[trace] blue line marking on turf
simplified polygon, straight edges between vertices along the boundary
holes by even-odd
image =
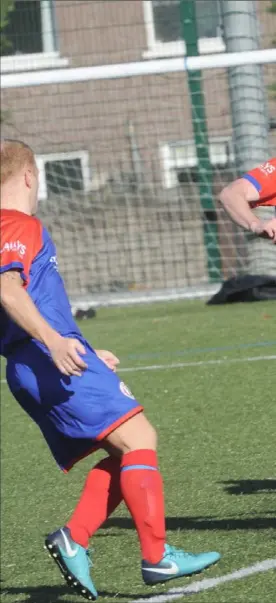
[[[190,348],[185,350],[179,350],[171,352],[169,351],[163,351],[148,353],[134,354],[130,354],[122,358],[122,360],[133,359],[147,359],[163,357],[168,357],[187,356],[195,354],[199,354],[211,352],[235,351],[239,350],[243,350],[258,347],[266,347],[276,345],[276,341],[268,341],[264,342],[257,342],[253,343],[239,344],[227,346],[203,347]]]

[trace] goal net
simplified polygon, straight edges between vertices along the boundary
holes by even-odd
[[[263,49],[229,54],[218,30],[216,1],[200,3],[209,7],[199,26],[199,51],[205,54],[184,61],[183,42],[174,28],[176,1],[89,2],[64,0],[55,2],[55,21],[59,39],[58,47],[51,27],[52,3],[44,2],[15,2],[14,9],[43,4],[39,18],[42,48],[9,54],[12,50],[5,50],[2,62],[2,136],[22,139],[34,148],[40,172],[39,214],[56,242],[59,265],[72,301],[78,307],[101,303],[116,303],[205,295],[217,289],[222,280],[241,273],[275,274],[275,249],[270,243],[253,239],[233,225],[219,205],[218,196],[221,188],[240,174],[244,166],[237,152],[238,130],[241,126],[233,116],[237,99],[233,97],[231,86],[239,85],[242,103],[242,68],[254,79],[257,97],[261,85],[268,125],[262,140],[263,161],[276,152],[275,121],[275,68],[276,50],[272,50],[273,14],[266,12],[271,3],[262,0],[259,4],[260,22],[266,33]],[[255,167],[257,140],[252,145],[252,141],[245,151],[247,166]],[[204,107],[197,105],[198,97],[194,96],[188,74],[194,73],[193,83],[200,83]],[[252,110],[252,123],[261,117]],[[199,163],[206,150],[208,163]],[[6,34],[13,40],[12,23]],[[259,109],[261,99],[255,98]]]

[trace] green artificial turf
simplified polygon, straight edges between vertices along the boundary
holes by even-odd
[[[276,355],[276,333],[275,302],[208,307],[202,302],[171,302],[173,303],[98,310],[95,320],[81,322],[81,328],[94,347],[111,349],[121,358],[121,370],[163,365],[160,369],[122,372],[122,376],[136,396],[145,405],[146,413],[159,432],[159,460],[165,483],[168,541],[193,552],[204,550],[219,550],[223,556],[220,563],[201,576],[173,581],[152,590],[141,582],[139,549],[135,529],[123,504],[93,539],[94,576],[96,585],[104,600],[125,603],[139,597],[166,592],[169,588],[186,586],[195,580],[219,576],[276,556],[275,517],[276,479],[275,429],[276,421],[276,362],[263,357]],[[1,543],[2,565],[1,578],[3,603],[77,603],[83,600],[67,589],[58,570],[43,549],[44,535],[64,524],[70,515],[81,491],[86,474],[99,457],[100,453],[81,462],[66,476],[59,472],[37,428],[23,412],[10,394],[6,383],[1,383],[2,435],[2,526]],[[274,603],[276,599],[276,572],[271,570],[180,599],[200,603]],[[260,357],[256,362],[247,359]],[[223,363],[207,363],[219,360]]]

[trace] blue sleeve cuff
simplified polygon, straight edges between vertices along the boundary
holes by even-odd
[[[0,266],[0,274],[4,273],[11,270],[20,270],[20,275],[23,281],[25,282],[27,281],[27,277],[24,272],[24,267],[22,263],[20,262],[10,262],[10,263],[3,266]]]
[[[258,192],[260,192],[262,188],[261,184],[258,181],[258,180],[251,175],[250,174],[246,174],[242,176],[242,177],[250,182],[251,182]]]

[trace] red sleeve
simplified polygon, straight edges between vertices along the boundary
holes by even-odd
[[[32,262],[42,247],[42,226],[38,219],[29,216],[19,217],[4,209],[1,213],[1,250],[0,273],[15,269],[19,270],[25,285],[28,283],[30,269]]]
[[[275,157],[260,165],[243,176],[246,179],[252,183],[255,187],[259,193],[259,198],[258,205],[266,201],[270,197],[276,196],[276,159]]]

